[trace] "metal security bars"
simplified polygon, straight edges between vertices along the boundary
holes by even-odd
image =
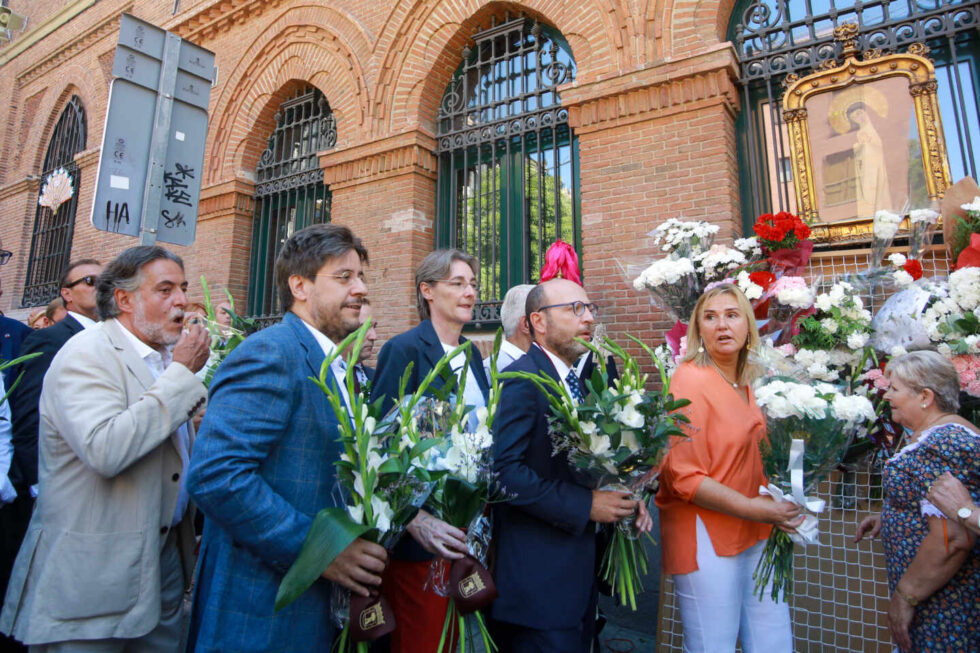
[[[732,15],[728,37],[734,42],[741,69],[742,110],[738,122],[743,221],[749,226],[761,212],[796,209],[789,163],[788,139],[781,115],[782,81],[789,72],[803,75],[840,54],[834,40],[833,29],[846,22],[859,24],[859,48],[889,52],[904,51],[912,42],[926,43],[936,64],[939,100],[953,182],[967,175],[976,178],[980,157],[980,78],[977,67],[980,62],[980,0],[871,0],[867,2],[848,0],[740,0]]]
[[[59,294],[59,278],[69,261],[81,177],[79,168],[74,161],[74,155],[86,148],[86,114],[80,99],[76,96],[72,96],[57,122],[47,149],[40,176],[42,188],[52,174],[62,168],[67,174],[72,188],[71,197],[59,205],[55,211],[47,206],[37,205],[31,243],[22,305],[26,307],[45,305]]]
[[[556,87],[573,79],[576,67],[562,35],[543,25],[520,18],[490,28],[474,36],[474,47],[463,49],[463,62],[445,91],[438,115],[438,212],[436,242],[440,247],[458,247],[476,256],[479,262],[479,291],[471,328],[489,328],[498,324],[501,299],[510,287],[535,280],[542,265],[542,258],[549,245],[558,237],[581,249],[577,142],[568,125],[568,111],[561,107]]]
[[[255,205],[252,239],[248,311],[260,321],[270,322],[278,320],[282,312],[274,281],[275,261],[283,244],[297,230],[313,224],[330,222],[331,193],[323,183],[323,173],[319,166],[317,152],[334,147],[337,139],[336,124],[326,99],[319,90],[307,88],[298,92],[296,96],[283,102],[275,115],[276,126],[269,138],[267,147],[261,156],[256,170]]]

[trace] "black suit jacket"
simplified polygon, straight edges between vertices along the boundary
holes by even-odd
[[[425,319],[417,326],[397,336],[386,343],[380,351],[371,389],[372,402],[384,396],[383,406],[384,414],[393,407],[397,399],[400,380],[409,363],[413,363],[406,392],[414,392],[423,378],[429,373],[446,353],[431,322]],[[432,555],[427,552],[412,537],[403,537],[393,550],[393,557],[400,560],[421,561],[432,559]],[[489,383],[486,377],[481,357],[475,346],[471,344],[470,373],[467,378],[467,384],[475,379],[486,401],[489,394]],[[466,338],[460,337],[459,344],[466,342]]]
[[[587,613],[592,601],[595,580],[596,528],[590,517],[592,495],[583,478],[573,470],[564,454],[554,455],[548,424],[551,409],[546,396],[529,381],[506,379],[503,384],[497,414],[494,420],[494,467],[508,500],[493,504],[496,554],[495,580],[500,597],[492,605],[492,616],[499,621],[544,630],[575,628],[595,616]],[[505,371],[543,372],[558,381],[558,374],[550,360],[540,348],[532,345],[528,353],[510,365]]]
[[[11,481],[18,489],[36,484],[38,479],[38,453],[39,403],[44,377],[55,355],[72,336],[84,330],[83,326],[69,314],[57,324],[31,333],[23,340],[21,355],[38,352],[42,355],[16,366],[13,378],[23,372],[22,380],[9,399],[12,415],[14,455],[9,476]]]

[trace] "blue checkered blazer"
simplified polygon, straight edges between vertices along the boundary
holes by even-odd
[[[188,475],[188,489],[206,519],[197,570],[188,650],[229,653],[235,651],[330,651],[334,634],[329,618],[330,585],[321,579],[294,603],[275,614],[273,608],[279,582],[298,554],[315,512],[332,504],[331,496],[335,483],[334,461],[340,456],[336,419],[325,396],[308,377],[318,375],[325,354],[305,325],[295,314],[287,312],[282,322],[248,337],[221,365],[213,381],[205,418],[196,441]]]

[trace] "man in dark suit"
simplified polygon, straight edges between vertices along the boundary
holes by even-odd
[[[551,411],[546,397],[530,382],[521,380],[505,380],[495,421],[494,451],[496,472],[509,500],[494,505],[495,579],[499,595],[492,608],[494,638],[500,649],[516,653],[586,653],[591,649],[597,591],[594,571],[596,550],[596,523],[612,523],[632,514],[639,506],[624,493],[591,490],[586,479],[572,469],[565,455],[553,456],[548,421]],[[526,309],[534,343],[528,352],[505,371],[542,372],[565,384],[572,396],[580,399],[585,391],[573,366],[585,349],[575,338],[589,338],[595,310],[582,286],[565,279],[552,279],[538,286],[528,295]]]
[[[0,508],[0,597],[5,592],[12,566],[28,526],[34,504],[32,489],[38,482],[38,449],[39,403],[44,377],[55,355],[72,336],[97,323],[96,294],[95,284],[103,267],[95,259],[82,259],[69,264],[60,280],[61,297],[68,312],[64,319],[50,327],[35,331],[29,331],[20,348],[20,355],[41,352],[39,356],[14,367],[11,384],[23,371],[23,377],[9,398],[12,417],[12,439],[14,451],[9,477],[18,497],[11,503]]]
[[[275,613],[274,604],[279,584],[299,553],[317,511],[334,505],[335,465],[341,454],[337,419],[325,395],[308,377],[318,377],[323,361],[342,339],[358,328],[361,299],[366,291],[362,269],[368,252],[347,227],[323,223],[297,231],[285,243],[276,262],[276,286],[285,312],[282,322],[251,335],[222,361],[210,387],[209,405],[195,445],[188,476],[188,491],[206,517],[200,551],[187,649],[195,652],[251,651],[312,652],[333,650],[334,629],[330,613],[331,581],[366,596],[368,586],[379,585],[387,556],[382,546],[356,539],[322,571],[322,577],[294,602]],[[336,384],[344,373],[339,357],[328,372],[328,383]]]
[[[372,323],[366,334],[355,368],[355,378],[358,391],[367,387],[374,379],[376,369],[366,364],[372,355],[375,343],[378,337],[377,330],[378,323],[373,314],[373,310],[368,298],[363,296],[359,320],[362,326],[368,319],[372,319]]]

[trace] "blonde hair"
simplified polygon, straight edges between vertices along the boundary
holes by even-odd
[[[705,366],[711,362],[710,356],[706,350],[702,350],[702,342],[699,322],[703,314],[705,305],[713,299],[722,295],[730,295],[734,297],[741,313],[745,316],[748,324],[747,341],[739,352],[736,370],[736,374],[739,384],[749,383],[758,372],[749,363],[749,351],[759,347],[760,339],[751,303],[737,286],[729,283],[725,283],[716,286],[702,294],[692,312],[687,335],[687,350],[683,362],[692,361],[699,366]]]

